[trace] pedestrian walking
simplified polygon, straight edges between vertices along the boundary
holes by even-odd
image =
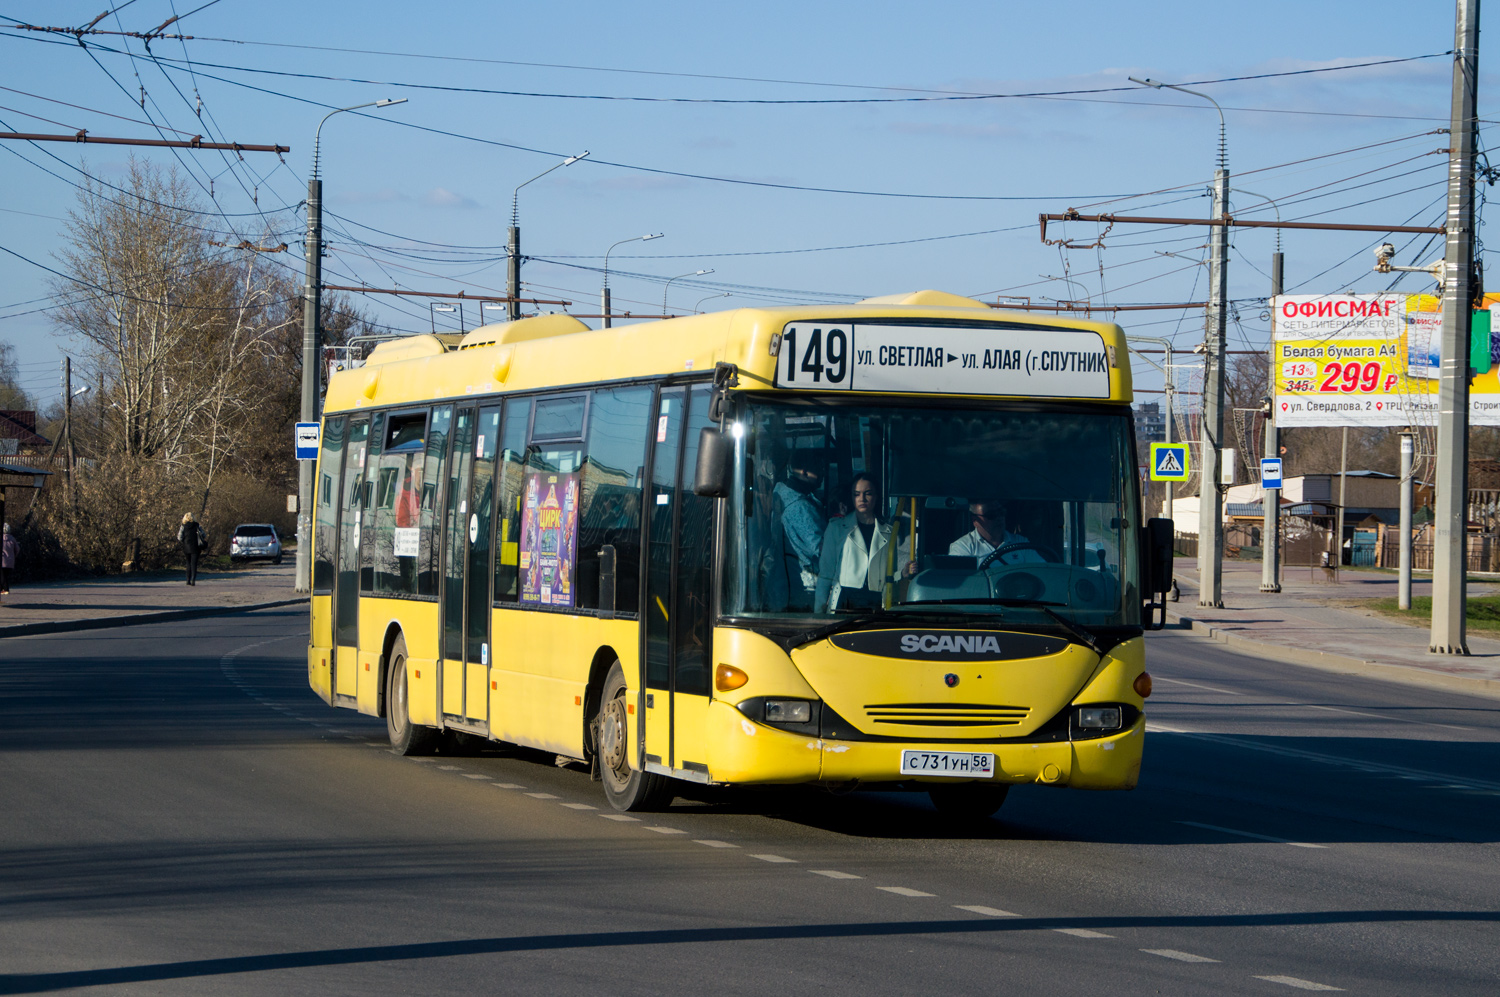
[[[178,533],[178,539],[184,550],[187,566],[186,585],[195,586],[200,555],[206,546],[206,534],[201,525],[195,521],[192,512],[184,514]]]
[[[6,523],[3,526],[3,538],[0,538],[0,598],[10,593],[10,580],[15,568],[19,545],[16,539],[12,534],[10,524]]]

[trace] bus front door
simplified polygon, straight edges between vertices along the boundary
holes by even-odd
[[[488,725],[488,681],[493,570],[491,556],[494,504],[494,476],[500,416],[499,407],[459,409],[455,426],[444,519],[443,588],[441,595],[441,705],[445,720],[481,727]]]
[[[682,779],[707,781],[705,730],[712,669],[710,644],[715,501],[692,493],[699,432],[711,423],[708,416],[710,385],[663,388],[660,396],[650,492],[647,582],[643,609],[647,699],[645,740],[648,771],[668,772]]]

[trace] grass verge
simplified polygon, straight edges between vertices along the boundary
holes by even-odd
[[[1466,613],[1466,625],[1468,629],[1495,632],[1500,632],[1500,595],[1467,598]],[[1432,600],[1430,596],[1412,596],[1412,609],[1404,611],[1397,608],[1397,600],[1393,598],[1374,600],[1367,605],[1386,616],[1416,625],[1427,626],[1430,620]]]

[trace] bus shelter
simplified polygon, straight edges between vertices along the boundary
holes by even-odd
[[[7,522],[6,505],[6,496],[9,488],[25,488],[39,490],[44,486],[46,477],[53,472],[18,464],[0,463],[0,522]]]

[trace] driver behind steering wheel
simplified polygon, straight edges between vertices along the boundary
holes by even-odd
[[[1026,536],[1006,531],[1006,508],[1001,502],[991,499],[970,499],[969,512],[974,528],[953,542],[948,549],[949,555],[975,557],[981,562],[996,550],[1007,545],[1030,543]],[[1046,559],[1034,549],[1027,548],[1007,552],[997,559],[1004,564],[1014,564],[1028,562],[1042,562]]]

